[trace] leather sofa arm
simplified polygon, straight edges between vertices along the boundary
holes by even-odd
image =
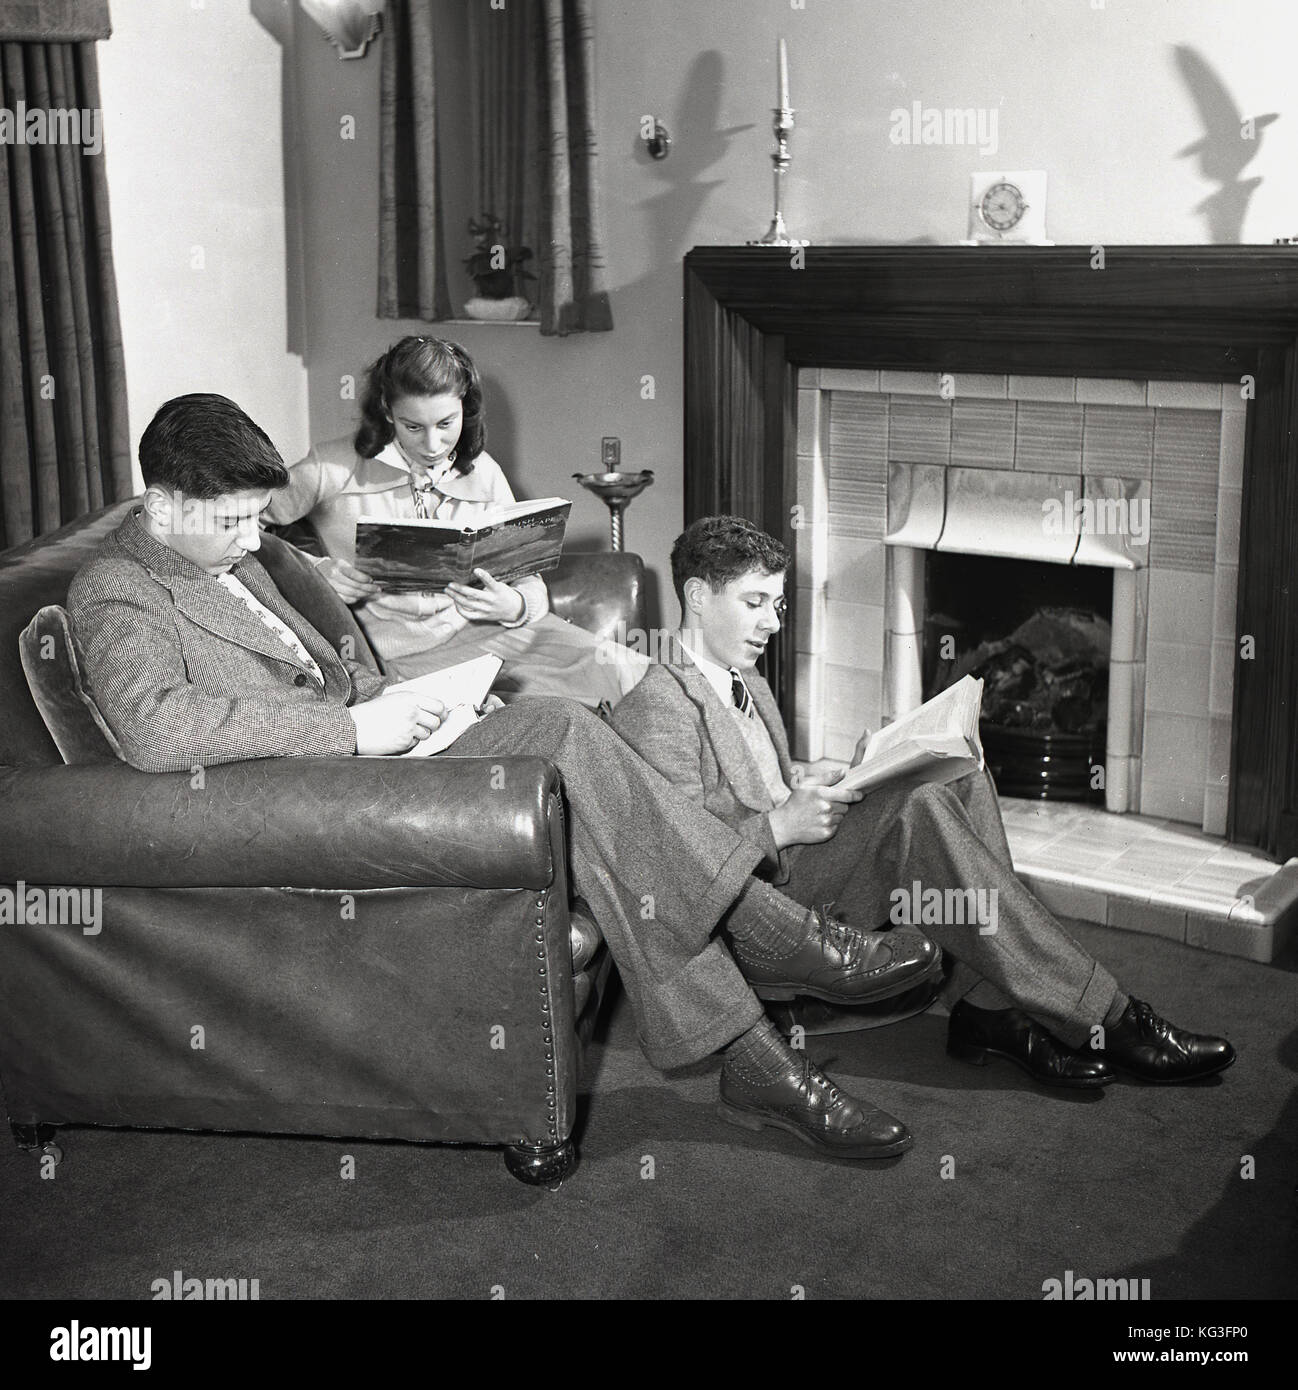
[[[0,770],[0,882],[95,886],[366,888],[433,886],[545,889],[555,880],[550,817],[560,814],[558,773],[543,758],[434,758],[429,759],[339,758],[266,759],[204,768],[200,780],[187,773],[147,774],[118,763]]]

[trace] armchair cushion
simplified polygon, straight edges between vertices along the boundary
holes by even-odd
[[[68,615],[60,605],[48,605],[41,608],[20,635],[20,656],[32,696],[65,764],[112,762],[122,757],[120,746],[98,709],[88,685],[77,652]]]

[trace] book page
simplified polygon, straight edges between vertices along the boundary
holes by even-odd
[[[509,520],[516,520],[531,514],[567,504],[569,499],[549,497],[532,501],[503,504],[477,512],[471,525],[465,520],[443,520],[432,518],[379,516],[365,513],[358,515],[357,525],[391,526],[406,526],[423,529],[456,532],[479,532]]]
[[[983,764],[981,749],[975,746],[962,734],[921,735],[896,744],[868,762],[863,762],[847,770],[838,784],[844,788],[865,790],[903,779],[944,782],[981,768]]]
[[[498,656],[486,655],[467,662],[389,686],[383,693],[413,692],[439,701],[447,708],[443,721],[432,734],[398,757],[427,757],[444,750],[479,719],[478,711],[503,665],[503,660]]]
[[[506,504],[493,508],[484,515],[482,524],[487,525],[503,520],[514,519],[565,504],[569,500],[558,497],[549,497],[531,501]]]
[[[978,712],[981,704],[982,681],[966,675],[958,682],[919,707],[878,730],[870,738],[862,759],[862,764],[873,761],[903,741],[924,737],[958,732],[967,738],[976,737]]]
[[[357,517],[357,526],[367,526],[384,527],[396,526],[455,533],[474,530],[462,521],[454,521],[415,517],[407,518],[384,516],[362,513]]]

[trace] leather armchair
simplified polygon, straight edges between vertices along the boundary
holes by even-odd
[[[525,1181],[554,1185],[573,1167],[578,1067],[611,965],[602,944],[582,969],[573,966],[560,779],[542,759],[286,759],[227,764],[193,774],[145,774],[113,759],[64,765],[33,701],[19,658],[19,634],[40,607],[63,602],[71,577],[131,504],[120,504],[0,556],[0,889],[80,889],[99,895],[98,930],[26,920],[0,926],[0,1086],[15,1139],[25,1147],[52,1146],[53,1126],[90,1124],[504,1145],[508,1169]],[[643,568],[636,556],[568,557],[553,587],[554,611],[644,629]],[[306,613],[333,641],[346,634],[369,653],[347,608]],[[268,538],[261,557],[274,574],[277,539]]]

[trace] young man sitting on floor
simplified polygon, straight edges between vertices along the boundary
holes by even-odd
[[[1184,1083],[1222,1071],[1236,1058],[1230,1042],[1178,1029],[1122,990],[1108,971],[1075,942],[1015,875],[993,782],[986,772],[971,773],[944,786],[883,787],[864,794],[813,780],[794,767],[774,697],[755,667],[771,637],[780,629],[789,554],[782,544],[743,519],[718,515],[696,521],[674,544],[671,569],[683,619],[657,664],[614,710],[613,727],[676,787],[762,850],[762,871],[798,903],[843,903],[852,926],[873,928],[888,921],[895,889],[955,891],[995,892],[995,923],[922,923],[955,964],[944,992],[951,1009],[946,1050],[954,1056],[983,1064],[991,1055],[1009,1058],[1040,1083],[1074,1087],[1102,1087],[1119,1071],[1149,1083]],[[734,936],[730,949],[742,967],[749,943]]]

